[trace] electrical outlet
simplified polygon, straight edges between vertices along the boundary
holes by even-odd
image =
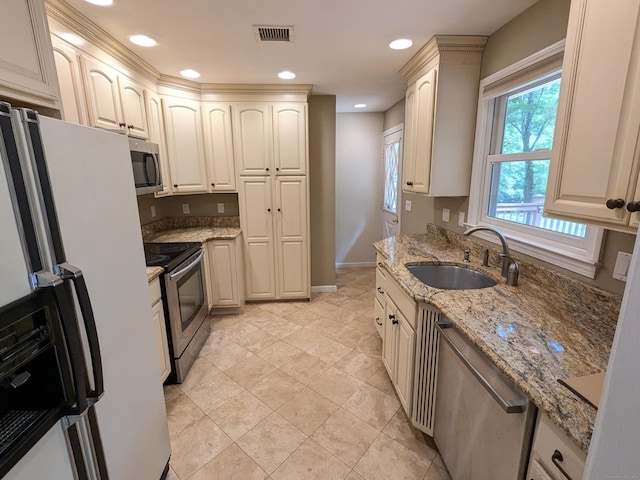
[[[465,212],[459,212],[458,225],[458,226],[463,227],[464,227],[465,217]]]
[[[412,208],[412,204],[411,200],[406,200],[405,203],[405,211],[406,211],[410,212]]]
[[[623,281],[627,282],[627,276],[632,254],[623,252],[618,252],[613,274],[613,278]]]
[[[151,216],[153,219],[156,215],[156,211],[155,206],[151,206],[150,208],[151,212]]]
[[[190,213],[190,209],[189,204],[182,204],[182,210],[183,214],[188,214]]]
[[[224,213],[224,203],[217,203],[217,212],[220,213]]]
[[[450,219],[450,209],[447,208],[443,208],[442,213],[442,221],[448,223]]]

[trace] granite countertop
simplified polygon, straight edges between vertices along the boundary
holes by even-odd
[[[164,271],[165,270],[161,267],[156,266],[154,267],[146,267],[147,277],[148,282],[150,283],[155,279],[159,277]]]
[[[524,392],[539,409],[547,414],[583,451],[587,452],[597,412],[556,380],[605,371],[607,365],[622,297],[598,289],[532,264],[521,262],[519,286],[508,287],[500,274],[498,251],[492,249],[491,267],[482,267],[482,245],[470,239],[430,225],[426,235],[398,235],[375,243],[374,247],[384,258],[383,267],[398,284],[417,302],[426,302],[435,306],[481,351]],[[472,250],[470,267],[493,277],[498,283],[495,287],[475,290],[444,290],[425,286],[404,267],[409,262],[463,264],[462,259],[465,247]]]
[[[210,240],[234,239],[241,234],[241,229],[237,227],[184,227],[150,233],[144,236],[144,242],[199,242],[203,243]]]

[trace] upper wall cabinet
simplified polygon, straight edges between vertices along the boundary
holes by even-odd
[[[88,56],[82,55],[81,60],[82,70],[87,88],[90,125],[108,130],[122,132],[135,137],[148,139],[148,130],[144,102],[143,87],[132,80],[119,74],[118,71],[100,61]]]
[[[307,121],[306,104],[274,104],[273,109],[273,128],[275,169],[277,175],[306,175],[307,142]]]
[[[481,56],[487,37],[473,36],[435,36],[402,68],[401,73],[408,79],[405,114],[405,142],[404,147],[402,185],[404,191],[432,196],[465,196],[469,194],[478,94]]]
[[[47,21],[43,0],[3,0],[1,4],[3,23],[0,33],[0,95],[47,107],[59,108],[58,86]]]
[[[204,136],[207,165],[208,190],[213,193],[236,190],[232,137],[231,106],[227,103],[206,102],[202,106]]]
[[[156,93],[148,89],[144,89],[144,95],[146,112],[150,142],[158,144],[159,148],[160,162],[163,185],[163,189],[159,192],[154,193],[156,197],[160,197],[172,194],[172,187],[168,155],[166,146],[165,127],[160,96]]]
[[[264,103],[257,104],[241,104],[233,105],[233,139],[236,162],[239,175],[270,175],[273,164],[273,147],[271,105]]]
[[[87,108],[85,95],[83,87],[80,69],[80,55],[76,48],[58,37],[52,34],[51,39],[53,49],[53,53],[58,79],[60,91],[60,98],[62,105],[62,118],[66,121],[82,125],[89,125]]]
[[[640,216],[640,184],[638,180],[640,161],[637,148],[640,129],[640,38],[638,31],[640,16],[640,0],[629,0],[622,2],[608,2],[604,0],[572,0],[571,6],[564,59],[555,137],[545,202],[545,215],[597,224],[623,231],[636,232]]]

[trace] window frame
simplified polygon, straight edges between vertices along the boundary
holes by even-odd
[[[490,194],[491,160],[505,160],[507,156],[514,160],[550,159],[552,151],[547,149],[517,154],[495,154],[490,150],[503,127],[499,122],[504,115],[499,104],[504,104],[504,95],[552,78],[561,70],[565,42],[563,40],[487,77],[480,82],[480,86],[469,205],[468,225],[479,225],[497,227],[509,240],[510,247],[514,250],[593,279],[598,269],[604,229],[588,225],[584,239],[487,216],[487,208]],[[495,243],[495,237],[477,231],[479,237]],[[498,132],[493,126],[498,126]]]

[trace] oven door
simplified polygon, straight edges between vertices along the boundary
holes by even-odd
[[[204,285],[203,257],[204,253],[201,249],[186,260],[175,269],[165,274],[167,298],[167,308],[169,315],[169,321],[174,352],[174,357],[180,357],[207,315],[207,298]]]

